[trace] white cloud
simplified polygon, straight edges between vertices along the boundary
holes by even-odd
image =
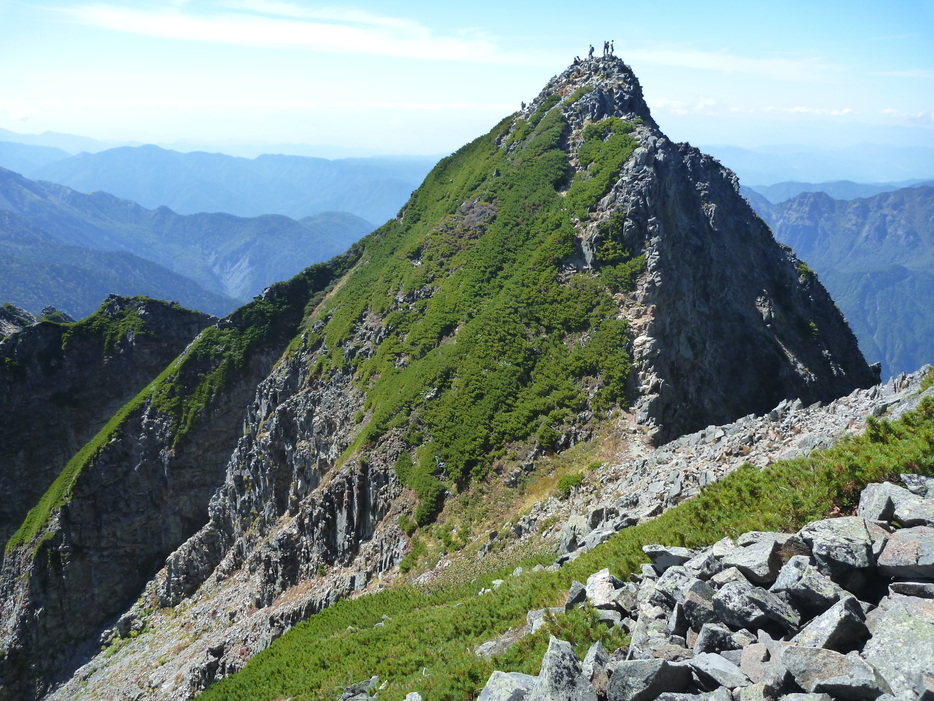
[[[676,48],[674,49],[638,49],[627,51],[626,55],[632,59],[632,63],[713,71],[731,74],[740,73],[775,79],[794,81],[815,81],[838,75],[847,69],[843,66],[831,63],[820,57],[814,56],[789,57],[781,56],[762,58],[735,55],[727,51],[711,52],[692,49]]]
[[[887,108],[880,111],[883,114],[906,119],[915,124],[922,126],[930,126],[934,125],[934,111],[907,112],[902,110],[891,108]]]
[[[855,113],[852,108],[829,109],[827,108],[816,108],[801,106],[781,108],[783,112],[823,116],[843,116]]]
[[[185,7],[126,7],[111,3],[92,3],[63,7],[59,10],[74,21],[119,32],[169,39],[252,46],[298,48],[333,53],[357,53],[408,58],[489,63],[535,64],[542,61],[533,57],[502,54],[490,37],[474,30],[467,30],[441,36],[417,21],[380,15],[350,8],[332,7],[309,9],[281,0],[227,0],[209,14],[198,14]]]
[[[33,107],[20,107],[14,109],[8,116],[9,121],[27,121],[39,111]]]

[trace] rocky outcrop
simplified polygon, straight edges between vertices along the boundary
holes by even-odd
[[[577,228],[588,263],[609,235],[608,228],[621,228],[620,243],[634,255],[645,255],[646,269],[633,296],[622,307],[634,330],[632,391],[641,423],[655,426],[660,443],[711,424],[723,424],[750,413],[764,414],[784,398],[826,402],[857,387],[868,387],[879,381],[879,371],[868,366],[857,348],[856,339],[822,285],[789,251],[778,245],[769,230],[739,193],[737,177],[720,163],[687,144],[673,144],[658,130],[645,104],[637,78],[620,59],[609,57],[575,66],[554,79],[528,109],[535,110],[551,93],[571,94],[585,86],[595,87],[566,111],[571,128],[569,147],[573,159],[585,121],[615,116],[637,125],[632,135],[640,142],[609,192]]]
[[[156,300],[110,296],[94,316],[74,326],[44,322],[29,326],[0,343],[0,426],[0,520],[0,539],[4,545],[68,461],[118,410],[154,379],[213,318]]]
[[[40,504],[48,511],[32,519],[19,544],[8,550],[0,578],[0,698],[29,698],[42,695],[56,679],[69,677],[74,668],[98,647],[102,630],[132,606],[147,582],[165,562],[165,558],[206,523],[208,502],[223,479],[227,461],[242,432],[246,410],[259,382],[267,375],[299,325],[308,299],[323,292],[355,259],[349,254],[328,264],[314,267],[291,281],[269,288],[262,297],[204,331],[163,377],[124,409],[68,467],[68,484],[55,484]]]
[[[800,698],[801,693],[829,699],[925,699],[934,685],[934,610],[931,605],[934,566],[934,479],[905,476],[911,490],[888,483],[868,485],[862,495],[856,516],[814,522],[794,534],[752,532],[697,551],[649,545],[644,549],[652,562],[627,584],[615,579],[605,570],[590,577],[581,603],[618,614],[603,619],[630,632],[631,644],[608,655],[597,642],[581,666],[567,643],[552,638],[539,675],[519,684],[504,685],[504,672],[495,672],[481,694],[481,699],[588,698],[615,701],[688,698],[762,700]],[[899,529],[895,514],[907,515],[916,526]]]

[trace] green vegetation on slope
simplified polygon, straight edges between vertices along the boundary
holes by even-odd
[[[327,323],[309,341],[323,343],[330,356],[316,368],[325,377],[332,368],[351,366],[367,392],[367,423],[350,452],[375,444],[391,430],[399,430],[412,454],[400,459],[398,475],[421,499],[414,519],[423,526],[434,518],[447,490],[455,491],[484,475],[510,442],[537,439],[542,447],[552,450],[562,424],[585,409],[601,412],[622,401],[630,362],[625,350],[628,331],[611,293],[627,287],[639,265],[619,250],[606,259],[606,274],[570,269],[576,243],[572,216],[593,205],[604,194],[632,149],[631,125],[612,118],[587,127],[586,154],[592,172],[571,184],[574,212],[561,194],[572,170],[560,142],[568,128],[556,93],[545,100],[528,120],[507,118],[490,132],[439,163],[405,207],[402,214],[365,240],[364,262],[316,316]],[[356,327],[369,313],[385,319],[387,334],[370,358],[349,347]]]
[[[526,572],[517,578],[506,576],[513,565],[466,583],[452,582],[422,591],[405,587],[343,601],[297,625],[235,675],[216,684],[199,697],[205,701],[258,701],[266,699],[336,699],[343,687],[376,674],[388,682],[379,698],[392,701],[416,690],[425,698],[444,700],[475,698],[493,669],[536,674],[550,633],[573,640],[580,656],[597,637],[613,648],[619,641],[586,610],[559,618],[505,653],[489,660],[476,657],[470,649],[524,622],[526,611],[560,604],[571,583],[605,567],[624,579],[646,561],[640,547],[653,543],[698,547],[753,530],[795,531],[810,521],[854,511],[861,489],[870,482],[894,480],[902,473],[934,474],[934,400],[926,398],[917,410],[894,422],[871,421],[865,434],[804,459],[777,463],[761,470],[748,464],[653,521],[626,530],[556,572]],[[505,579],[504,585],[480,597],[476,593],[498,576]]]

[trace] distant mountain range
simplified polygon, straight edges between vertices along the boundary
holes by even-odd
[[[225,315],[241,304],[238,300],[211,292],[191,280],[164,267],[128,252],[104,251],[63,244],[19,215],[9,211],[0,211],[0,299],[37,313],[50,303],[63,308],[73,317],[82,318],[94,312],[109,294],[134,294],[175,301],[190,309],[196,309],[220,316]]]
[[[332,160],[299,156],[263,155],[253,159],[235,157],[218,153],[195,152],[183,153],[150,145],[134,147],[125,146],[92,153],[85,152],[72,155],[58,148],[0,141],[0,165],[35,180],[49,180],[88,193],[100,190],[131,200],[151,209],[166,206],[179,213],[223,212],[246,217],[279,214],[298,219],[328,211],[347,212],[371,222],[371,229],[396,215],[400,205],[421,182],[437,159],[428,157],[384,157]]]
[[[10,289],[31,289],[31,295],[2,298],[34,311],[50,303],[80,317],[100,286],[122,294],[146,294],[174,299],[199,309],[224,311],[255,295],[271,283],[290,277],[312,263],[325,260],[339,253],[371,230],[370,223],[347,213],[324,213],[298,221],[279,215],[243,218],[227,214],[180,215],[165,207],[150,210],[128,200],[102,192],[83,194],[59,184],[32,181],[8,170],[0,169],[0,207],[19,216],[7,218],[6,246],[10,246],[6,272]],[[113,277],[102,280],[85,279],[86,289],[76,296],[61,298],[55,287],[44,287],[38,283],[63,274],[66,280],[76,280],[74,273],[53,269],[56,264],[88,271],[105,269],[135,281],[130,290],[116,284]],[[169,271],[195,282],[202,290],[186,288],[179,279],[166,276]],[[90,303],[93,311],[105,294]],[[47,292],[53,296],[40,299]]]
[[[773,231],[778,240],[792,247],[798,256],[816,271],[849,321],[867,358],[872,362],[882,362],[882,377],[915,370],[925,363],[934,362],[934,258],[934,187],[918,186],[849,201],[834,199],[824,192],[802,193],[780,204],[773,204],[757,193],[744,190],[745,196]]]
[[[769,146],[749,149],[732,146],[703,145],[702,149],[715,157],[737,174],[744,185],[760,186],[789,181],[801,181],[814,182],[848,180],[860,182],[901,182],[913,179],[926,179],[934,176],[934,148],[922,146],[905,146],[861,144],[843,148],[823,148],[795,145]]]
[[[790,181],[776,183],[772,185],[757,185],[744,188],[755,192],[762,196],[772,204],[778,204],[805,192],[822,192],[837,200],[850,200],[869,197],[886,192],[890,192],[907,187],[914,187],[923,185],[934,186],[934,178],[920,180],[916,179],[893,183],[859,183],[847,180],[842,180],[818,183]]]

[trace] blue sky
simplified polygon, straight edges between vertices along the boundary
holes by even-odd
[[[788,143],[840,146],[864,143],[934,146],[934,0],[916,1],[701,2],[694,0],[551,2],[352,2],[332,5],[292,0],[0,0],[0,127],[25,134],[51,130],[103,139],[161,143],[238,144],[328,144],[376,152],[439,154],[451,152],[529,100],[591,42],[599,49],[604,39],[614,39],[617,54],[634,68],[659,126],[675,140],[751,147]]]

